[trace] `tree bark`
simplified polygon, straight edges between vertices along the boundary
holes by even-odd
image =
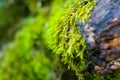
[[[93,11],[92,15],[89,20],[89,25],[84,27],[84,30],[86,34],[87,42],[90,46],[90,48],[93,52],[92,60],[93,60],[94,71],[101,74],[108,73],[114,73],[112,72],[120,70],[120,9],[120,0],[98,0],[96,5]]]

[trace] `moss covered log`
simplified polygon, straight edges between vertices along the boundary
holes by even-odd
[[[93,43],[90,36],[90,38],[85,37],[93,34],[89,33],[87,36],[86,33],[84,31],[86,30],[87,32],[87,29],[85,29],[86,26],[90,24],[90,26],[94,24],[96,22],[95,24],[97,25],[97,20],[98,20],[99,22],[99,18],[101,19],[100,17],[98,17],[96,13],[92,13],[92,18],[90,18],[92,11],[96,3],[96,1],[88,0],[84,0],[80,1],[75,1],[72,5],[68,10],[64,9],[65,13],[60,17],[56,23],[52,23],[52,24],[49,29],[49,38],[50,36],[49,46],[55,53],[59,55],[61,60],[64,64],[68,66],[68,69],[72,70],[76,72],[76,74],[80,80],[88,80],[88,77],[90,80],[94,79],[95,80],[108,80],[115,79],[119,78],[116,76],[119,75],[119,72],[114,75],[108,74],[101,75],[96,73],[95,71],[98,69],[102,68],[94,63],[101,64],[101,62],[99,59],[95,59],[98,57],[93,58],[95,57],[92,55],[98,56],[95,54],[98,54],[95,48],[96,48],[94,42]],[[94,20],[95,14],[96,14],[97,18],[98,19],[95,21]],[[108,58],[108,56],[111,60],[112,55],[109,55],[105,57]],[[98,33],[99,31],[99,27],[96,26],[93,26],[98,29]],[[94,9],[96,10],[94,11],[98,11],[103,8],[99,8],[98,10]],[[106,17],[102,19],[105,19],[109,17],[106,16]],[[99,23],[98,23],[98,26],[102,25]],[[98,43],[96,46],[100,43],[98,41]],[[100,3],[100,1],[97,2],[99,2],[98,4]],[[110,15],[109,13],[108,16]],[[90,28],[93,29],[95,28]],[[91,50],[92,47],[92,52]],[[108,72],[110,71],[109,69]],[[104,5],[104,3],[102,4]],[[108,6],[107,4],[106,6]],[[90,30],[89,28],[88,30]],[[88,41],[89,39],[89,43]],[[92,61],[91,59],[92,57]]]
[[[120,50],[119,47],[120,41],[119,43],[120,38],[118,37],[120,33],[119,30],[120,21],[119,16],[120,16],[119,11],[117,11],[120,7],[120,1],[114,0],[22,0],[0,0],[0,17],[1,15],[0,29],[0,80],[119,80],[120,73],[118,70],[120,69],[119,64],[120,60],[119,55]]]

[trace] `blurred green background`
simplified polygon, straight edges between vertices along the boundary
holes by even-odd
[[[49,38],[48,40],[49,34],[49,29],[48,31],[49,26],[55,23],[59,18],[75,1],[76,0],[0,0],[0,80],[77,80],[77,78],[74,72],[67,69],[65,65],[59,60],[59,56],[55,55],[49,47],[48,49],[48,44]]]

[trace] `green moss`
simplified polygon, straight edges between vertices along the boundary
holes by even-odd
[[[111,74],[97,74],[93,72],[91,72],[91,73],[86,71],[84,74],[83,72],[85,80],[119,80],[120,78],[120,72],[118,71],[119,72],[115,72]]]
[[[77,25],[77,24],[79,20],[85,23],[87,23],[87,21],[90,16],[90,15],[95,3],[95,1],[83,0],[78,0],[73,4],[74,5],[70,7],[65,11],[65,10],[62,10],[66,12],[63,14],[65,15],[61,16],[61,17],[58,21],[54,22],[52,26],[50,26],[49,33],[50,34],[49,37],[50,38],[49,41],[49,45],[52,50],[53,48],[53,51],[61,56],[61,61],[65,63],[63,64],[67,64],[68,68],[74,70],[78,76],[82,76],[82,74],[80,74],[80,72],[85,70],[86,66],[86,61],[84,57],[84,54],[87,47],[86,48],[85,38],[83,37],[81,31],[80,33],[80,29]],[[62,13],[64,12],[60,12]]]

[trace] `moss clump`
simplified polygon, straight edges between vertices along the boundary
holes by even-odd
[[[87,21],[91,14],[93,8],[95,4],[95,1],[93,0],[78,0],[74,2],[73,6],[72,6],[66,11],[65,12],[63,16],[61,16],[61,17],[55,24],[54,22],[52,26],[50,26],[49,33],[50,34],[49,37],[50,38],[49,41],[49,45],[51,49],[53,49],[54,52],[60,55],[61,59],[61,61],[65,63],[68,67],[68,68],[73,70],[77,72],[76,73],[79,77],[83,75],[79,73],[85,70],[86,66],[86,59],[84,57],[85,50],[87,49],[85,39],[82,34],[80,28],[82,27],[77,25],[79,21],[86,23],[87,23]]]

